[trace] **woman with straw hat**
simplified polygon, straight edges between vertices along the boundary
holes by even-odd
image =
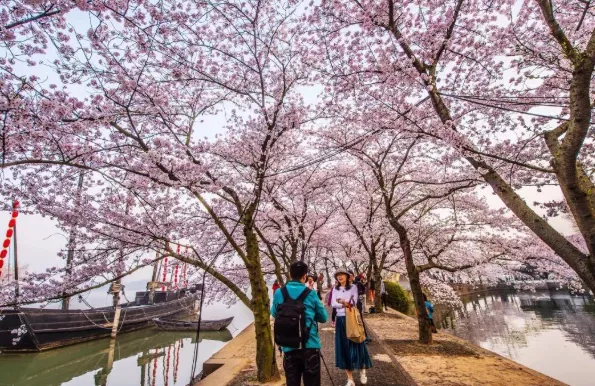
[[[355,343],[347,338],[345,310],[350,304],[355,305],[358,299],[358,289],[352,284],[349,273],[343,269],[338,269],[335,274],[335,278],[338,283],[333,289],[332,294],[332,306],[337,312],[335,331],[335,361],[338,368],[345,370],[348,380],[346,386],[355,386],[353,375],[353,370],[361,370],[360,377],[361,384],[367,384],[367,380],[366,369],[372,368],[372,363],[365,343]]]

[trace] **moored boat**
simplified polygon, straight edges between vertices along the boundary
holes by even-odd
[[[198,321],[180,320],[172,319],[156,318],[152,320],[157,328],[168,331],[196,331],[198,327]],[[234,317],[217,320],[201,320],[200,331],[219,331],[228,327],[231,323]]]
[[[18,310],[10,309],[0,309],[0,352],[36,352],[79,343],[110,336],[112,330],[115,310],[112,306],[87,310],[73,310],[22,308]],[[147,304],[145,293],[138,292],[135,301],[121,305],[121,311],[118,326],[118,334],[153,326],[153,318],[162,318],[182,313],[189,313],[193,310],[196,296],[185,291],[161,291],[155,293],[154,304]]]

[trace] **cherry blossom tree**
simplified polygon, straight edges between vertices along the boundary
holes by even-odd
[[[589,4],[583,1],[502,1],[497,4],[480,0],[438,1],[370,1],[335,0],[316,4],[308,20],[317,25],[316,41],[321,42],[318,55],[327,59],[325,64],[316,63],[339,99],[350,98],[361,106],[362,119],[377,123],[379,127],[393,128],[391,121],[410,110],[412,103],[425,97],[429,102],[414,107],[406,119],[411,131],[439,140],[457,150],[514,214],[569,265],[591,290],[595,290],[594,249],[593,161],[590,92],[595,53],[594,20]],[[580,231],[580,240],[567,238],[535,211],[542,206],[549,216],[569,212]],[[538,199],[534,207],[525,201],[518,189],[524,186],[542,187],[551,185],[559,187],[564,200]],[[383,113],[373,115],[364,107],[372,103],[383,106]]]
[[[205,270],[239,297],[253,312],[255,319],[258,376],[261,381],[277,378],[269,316],[270,304],[262,267],[257,222],[266,191],[282,181],[276,174],[291,165],[300,129],[307,120],[307,110],[297,89],[307,81],[308,69],[299,58],[304,48],[299,41],[301,27],[294,16],[298,5],[293,2],[216,2],[179,4],[173,1],[154,4],[139,2],[82,6],[93,20],[84,32],[67,24],[61,13],[48,21],[55,24],[56,60],[45,64],[59,80],[63,89],[35,76],[25,78],[15,73],[14,61],[24,56],[35,66],[33,58],[44,53],[46,40],[34,51],[16,43],[17,36],[5,35],[6,44],[19,46],[18,58],[3,64],[4,94],[3,168],[13,171],[13,184],[5,187],[5,194],[16,193],[34,203],[39,211],[52,214],[66,223],[75,224],[65,213],[57,180],[73,176],[73,169],[87,170],[95,175],[87,184],[97,184],[91,198],[76,220],[76,227],[87,230],[87,240],[105,239],[111,248],[166,250],[164,254]],[[199,139],[203,116],[223,111],[227,113],[226,135],[212,143]],[[30,15],[20,30],[21,36],[36,36],[41,19]],[[92,260],[104,270],[112,265],[107,252],[104,258]],[[77,99],[69,90],[83,86],[88,94]],[[221,259],[218,263],[201,256],[206,251]],[[219,249],[202,238],[215,235]],[[190,257],[176,250],[179,244],[190,249]],[[130,215],[123,213],[123,201],[130,205]],[[70,276],[80,279],[80,272]],[[154,264],[155,260],[140,262]]]
[[[394,267],[398,262],[402,263],[401,254],[397,253],[399,245],[391,230],[384,213],[384,207],[381,194],[374,176],[366,169],[357,168],[358,164],[354,164],[354,169],[350,176],[342,179],[342,185],[335,195],[342,213],[343,225],[340,229],[347,235],[351,234],[355,243],[365,257],[363,261],[367,267],[367,279],[373,279],[377,284],[375,290],[375,312],[382,313],[383,311],[380,283],[383,270]]]
[[[392,229],[391,236],[398,241],[417,310],[420,342],[431,343],[431,331],[422,294],[422,285],[437,294],[454,296],[452,289],[447,289],[444,276],[435,274],[440,271],[451,273],[465,271],[472,276],[482,271],[492,277],[507,270],[508,262],[498,260],[514,252],[510,240],[520,239],[519,233],[508,233],[513,229],[522,232],[522,227],[512,219],[505,217],[502,211],[490,210],[484,201],[477,198],[475,188],[482,183],[473,173],[467,173],[461,162],[451,161],[455,151],[446,152],[420,135],[404,130],[383,130],[373,132],[349,150],[368,179],[361,180],[359,190],[364,190],[367,184],[376,195],[376,200],[366,198],[368,208],[374,213],[380,210],[387,224],[385,229]],[[328,131],[327,140],[343,143],[347,141],[352,142],[351,136],[358,135],[358,122],[351,120],[337,123],[342,130]],[[348,206],[343,204],[349,224],[361,234],[348,210]],[[336,106],[337,111],[341,111],[342,106]]]
[[[289,278],[289,266],[295,261],[306,261],[310,266],[313,273],[321,253],[326,253],[327,238],[335,236],[329,234],[328,226],[331,222],[336,210],[329,193],[333,191],[335,185],[334,178],[325,168],[315,166],[286,174],[283,178],[284,182],[265,186],[266,198],[263,207],[263,218],[260,222],[257,230],[263,245],[263,253],[273,262],[277,279],[282,283]]]
[[[554,8],[547,1],[486,3],[482,0],[442,2],[327,0],[306,9],[297,1],[168,2],[38,3],[12,1],[1,22],[0,107],[2,114],[2,167],[5,174],[0,193],[7,197],[19,196],[30,209],[57,218],[66,232],[76,228],[76,242],[68,242],[67,265],[25,278],[22,288],[26,302],[62,298],[102,285],[170,257],[208,274],[206,295],[216,301],[237,298],[251,309],[255,319],[258,377],[262,381],[276,379],[266,277],[282,278],[290,263],[301,259],[326,272],[349,261],[357,271],[369,269],[377,279],[388,261],[403,262],[414,292],[422,342],[430,340],[421,286],[446,301],[454,296],[446,283],[455,276],[463,281],[481,276],[491,281],[510,272],[522,278],[524,266],[575,282],[574,272],[594,290],[592,168],[589,90],[593,64],[590,31],[593,15],[575,0]],[[581,237],[565,238],[520,197],[517,187],[559,185],[565,202],[537,200],[552,215],[571,212]],[[525,225],[490,208],[475,193],[487,184]],[[326,87],[317,112],[309,107],[301,93],[316,80]],[[225,116],[224,134],[211,140],[201,138],[215,116]],[[553,116],[530,110],[539,106],[560,108]],[[91,21],[82,27],[67,16],[83,14]],[[1,288],[2,304],[9,304],[12,291],[10,286]],[[525,236],[527,226],[548,246]],[[315,149],[332,149],[319,158],[309,159]],[[342,153],[346,156],[328,166],[328,158]],[[78,180],[85,173],[82,192]]]

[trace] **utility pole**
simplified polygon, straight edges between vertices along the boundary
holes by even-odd
[[[160,264],[159,257],[159,253],[157,250],[156,255],[156,261],[153,266],[153,272],[151,282],[149,285],[149,295],[148,304],[153,304],[154,302],[155,290],[155,283],[157,282],[159,275],[159,270]]]
[[[74,258],[74,254],[76,238],[77,234],[76,223],[72,227],[70,234],[68,242],[68,248],[66,266],[66,274],[69,278],[72,273],[72,262]],[[84,177],[82,170],[79,174],[77,187],[76,208],[78,209],[80,205],[80,201],[82,192]],[[63,310],[68,310],[70,303],[70,296],[63,292],[62,307]]]
[[[14,272],[15,278],[14,276],[15,284],[15,309],[18,310],[19,308],[18,301],[19,303],[19,284],[18,280],[19,280],[18,264],[17,231],[17,226],[15,220],[14,229],[14,244],[13,248],[14,256]],[[18,211],[19,202],[16,199],[13,204],[13,213]],[[14,219],[14,214],[13,217]]]
[[[119,294],[121,289],[121,278],[119,278],[114,282],[110,285],[110,291],[113,295],[113,306],[115,310],[114,316],[114,320],[112,326],[111,337],[112,339],[116,337],[118,330],[119,319],[120,319],[121,308],[119,304],[120,298]],[[121,247],[119,253],[120,254],[118,263],[117,264],[116,274],[119,276],[121,273],[121,269],[124,259],[124,253]],[[125,214],[128,215],[129,213],[129,203],[127,198],[125,209]]]

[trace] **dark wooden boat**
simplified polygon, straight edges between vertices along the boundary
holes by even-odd
[[[0,309],[0,352],[37,352],[106,337],[110,336],[115,311],[113,307],[106,307],[87,310],[72,310],[50,309],[23,308],[19,310],[9,309]],[[183,291],[159,291],[155,293],[154,304],[148,305],[148,297],[146,292],[138,292],[134,302],[123,304],[118,325],[118,334],[153,326],[153,318],[161,318],[178,314],[192,312],[196,296]]]
[[[152,320],[157,328],[168,331],[196,331],[198,326],[198,321],[168,319],[156,318]],[[219,331],[224,329],[232,323],[233,317],[217,320],[201,320],[201,331]]]

